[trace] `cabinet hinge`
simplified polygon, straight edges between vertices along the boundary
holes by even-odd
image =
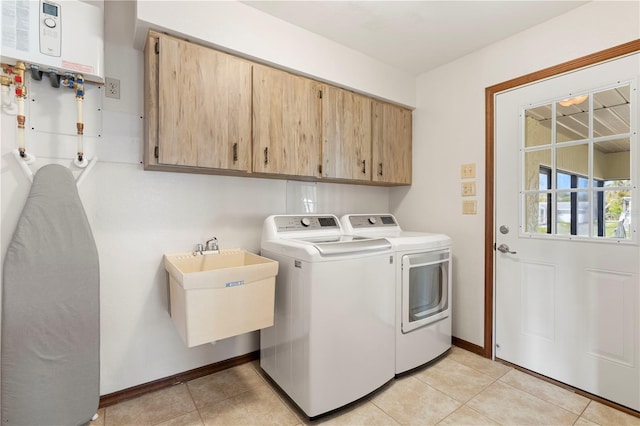
[[[320,175],[322,175],[322,165],[320,165],[322,164],[318,165],[318,170]]]
[[[319,98],[321,99],[323,98],[323,94],[322,90],[319,90]]]
[[[155,54],[159,54],[159,42],[160,41],[156,40],[155,45]]]
[[[157,146],[155,146],[154,151],[154,155],[157,160],[159,157],[159,147]]]

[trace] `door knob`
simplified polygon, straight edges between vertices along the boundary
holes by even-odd
[[[504,244],[500,244],[496,249],[502,253],[515,254],[517,253],[514,251],[510,251],[508,245]]]

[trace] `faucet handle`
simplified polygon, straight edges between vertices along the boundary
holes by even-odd
[[[202,244],[196,244],[194,251],[194,256],[200,254],[198,255],[202,255],[204,248]]]
[[[205,249],[208,251],[217,251],[218,249],[218,242],[216,236],[205,242]]]

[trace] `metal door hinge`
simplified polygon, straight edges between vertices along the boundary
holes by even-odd
[[[323,92],[321,89],[319,92],[319,98],[322,99],[323,97]]]
[[[322,175],[322,164],[318,165],[318,170],[320,175]]]
[[[154,155],[157,160],[159,157],[159,147],[157,146],[155,146],[154,151]]]
[[[159,42],[160,41],[156,40],[155,45],[155,54],[159,54]]]

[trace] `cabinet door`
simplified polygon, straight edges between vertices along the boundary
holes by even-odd
[[[336,87],[324,86],[322,101],[323,131],[322,159],[323,163],[322,176],[332,178],[370,181],[372,165],[371,160],[371,145],[372,141],[371,122],[371,99]]]
[[[319,177],[320,153],[321,111],[320,84],[312,80],[267,67],[255,65],[253,75],[253,171],[257,172],[299,176]]]
[[[375,101],[373,107],[373,159],[374,167],[372,181],[391,184],[411,184],[412,172],[412,114],[410,110],[386,103]]]
[[[160,36],[158,68],[158,160],[159,164],[248,171],[251,161],[250,139],[251,133],[251,64],[238,58],[200,46],[166,36]]]

